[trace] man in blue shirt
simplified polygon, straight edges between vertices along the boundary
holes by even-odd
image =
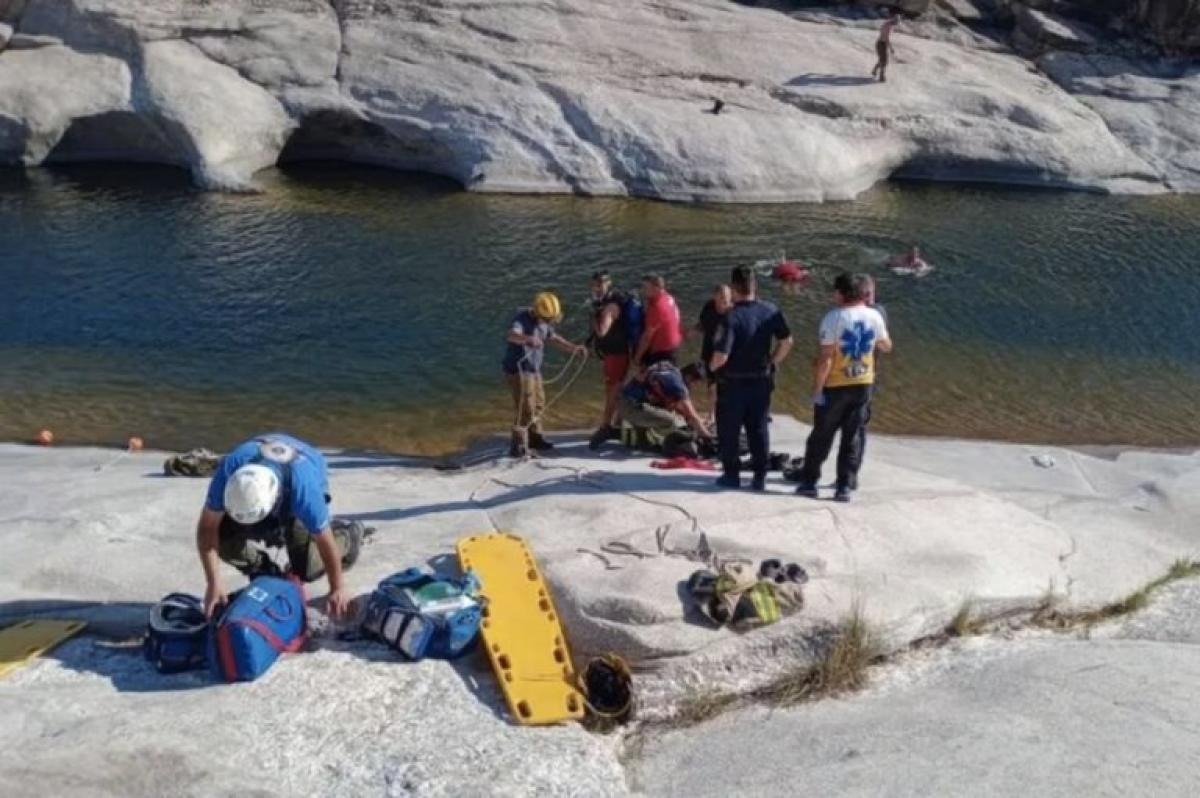
[[[515,415],[510,452],[511,457],[526,457],[531,449],[538,451],[550,450],[554,446],[543,436],[542,417],[545,411],[545,396],[541,371],[544,357],[544,348],[547,343],[574,356],[586,356],[586,347],[568,342],[556,333],[553,325],[561,321],[562,315],[560,302],[553,293],[543,292],[536,295],[532,305],[517,312],[509,326],[502,368],[513,397]]]
[[[621,420],[636,428],[649,430],[655,438],[661,438],[687,424],[701,437],[710,438],[711,434],[707,426],[698,414],[691,400],[688,383],[700,380],[703,376],[694,364],[683,371],[670,362],[661,361],[644,370],[624,387],[618,403],[618,410]]]
[[[218,557],[251,578],[262,574],[279,575],[281,571],[265,548],[287,548],[290,573],[309,583],[327,574],[330,589],[328,603],[331,616],[344,616],[351,598],[344,585],[342,573],[356,562],[362,542],[358,526],[332,531],[325,460],[319,451],[303,441],[279,432],[249,439],[222,458],[211,481],[197,529],[197,547],[207,582],[203,608],[209,617],[227,598],[221,582]]]
[[[741,429],[745,427],[752,460],[754,490],[764,490],[768,467],[770,398],[774,385],[774,373],[793,347],[793,339],[784,316],[774,304],[756,299],[756,278],[753,269],[744,266],[734,268],[731,275],[734,303],[717,330],[710,366],[718,381],[717,410],[718,444],[724,473],[717,481],[718,486],[736,488],[741,486],[738,445]]]

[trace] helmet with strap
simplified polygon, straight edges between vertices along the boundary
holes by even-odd
[[[267,521],[274,515],[279,526],[289,526],[292,520],[291,501],[292,466],[299,455],[294,446],[275,438],[256,438],[259,448],[255,456],[231,474],[225,488],[224,497],[226,511],[235,522],[247,526],[254,526]]]

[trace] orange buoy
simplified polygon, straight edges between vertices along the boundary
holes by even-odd
[[[142,438],[137,436],[131,436],[128,440],[128,449],[131,451],[141,451],[144,447],[144,442]]]
[[[35,440],[37,444],[44,446],[51,446],[54,442],[54,435],[52,431],[48,429],[43,429],[38,432]]]

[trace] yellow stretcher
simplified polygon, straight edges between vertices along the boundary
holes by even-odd
[[[39,620],[28,620],[11,625],[0,631],[0,679],[82,630],[87,624],[77,621]]]
[[[576,675],[563,630],[551,597],[531,552],[523,539],[511,533],[500,533],[463,538],[457,542],[457,551],[461,568],[473,570],[480,580],[487,602],[482,623],[482,637],[489,657],[510,709],[517,722],[524,725],[550,724],[582,718],[584,714],[584,700],[577,687]]]

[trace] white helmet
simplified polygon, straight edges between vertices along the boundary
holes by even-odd
[[[264,519],[274,508],[280,493],[280,481],[278,475],[269,467],[258,464],[248,464],[238,469],[230,476],[224,491],[224,502],[227,513],[238,523],[247,525],[256,523]]]

